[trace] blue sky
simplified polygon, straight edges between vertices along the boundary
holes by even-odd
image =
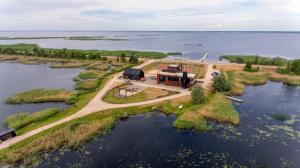
[[[300,0],[59,0],[0,0],[0,30],[117,30],[189,30],[198,31],[238,30],[291,31],[300,31]]]

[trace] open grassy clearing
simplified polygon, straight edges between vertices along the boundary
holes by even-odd
[[[167,67],[167,65],[176,63],[178,64],[182,63],[184,67],[184,68],[188,69],[192,71],[192,73],[197,73],[197,78],[199,79],[204,77],[206,73],[207,69],[207,65],[206,64],[196,63],[191,63],[175,61],[171,61],[167,60],[169,61],[158,61],[148,65],[143,68],[144,72],[149,74],[154,75],[163,67]]]
[[[148,87],[149,88],[146,88],[142,91],[138,93],[131,96],[129,96],[126,98],[120,98],[113,95],[118,93],[118,91],[117,89],[109,91],[103,99],[105,101],[110,103],[117,104],[133,103],[146,101],[168,96],[172,95],[177,94],[176,92],[172,91],[165,90],[156,88],[152,88]]]
[[[77,92],[64,90],[62,89],[54,89],[50,90],[44,89],[33,89],[35,90],[31,90],[16,94],[17,95],[12,96],[7,99],[6,103],[11,104],[18,104],[33,103],[52,102],[64,102],[67,104],[72,104],[76,102],[77,98]]]
[[[280,74],[276,72],[277,67],[275,66],[259,66],[260,70],[257,72],[247,72],[243,71],[244,65],[238,64],[218,64],[217,63],[216,68],[223,72],[226,78],[231,84],[231,91],[227,94],[234,95],[242,95],[244,92],[245,85],[261,85],[265,84],[269,80],[277,82],[282,82],[285,84],[295,86],[300,86],[300,76],[284,74]]]
[[[61,109],[51,108],[49,109],[47,109],[36,112],[29,114],[31,113],[22,112],[24,113],[17,113],[8,117],[4,119],[4,125],[5,125],[10,128],[12,128],[16,130],[18,130],[34,122],[44,120],[53,116],[63,111],[59,110]]]

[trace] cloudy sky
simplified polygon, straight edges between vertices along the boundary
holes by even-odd
[[[300,0],[0,0],[0,30],[197,30],[201,31],[228,30],[245,30],[300,31]]]

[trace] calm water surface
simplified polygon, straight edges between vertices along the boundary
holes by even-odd
[[[99,40],[85,40],[79,41],[75,40],[53,39],[23,40],[0,40],[0,44],[31,43],[36,43],[43,47],[58,48],[94,49],[115,50],[122,50],[126,49],[137,50],[148,50],[168,52],[183,52],[184,57],[192,59],[199,59],[205,52],[209,52],[209,59],[216,60],[220,55],[229,54],[257,54],[271,56],[284,56],[292,58],[300,58],[300,32],[100,32],[68,32],[0,32],[0,37],[34,37],[41,36],[45,37],[54,36],[60,36],[64,37],[69,36],[105,36],[117,38],[128,39],[128,40],[119,41]]]
[[[39,167],[130,167],[222,167],[227,164],[229,167],[250,166],[287,167],[300,167],[300,122],[299,118],[300,110],[299,102],[300,98],[300,88],[286,86],[279,83],[273,83],[271,82],[263,86],[254,87],[250,86],[246,88],[246,94],[240,97],[246,101],[242,105],[234,104],[241,117],[241,122],[238,127],[210,122],[212,131],[208,133],[199,133],[192,131],[178,131],[172,127],[172,123],[175,119],[174,115],[167,116],[157,113],[148,113],[131,117],[125,121],[118,121],[111,133],[105,136],[100,136],[90,141],[80,149],[75,151],[66,149],[62,149],[42,156],[42,160]],[[274,120],[270,115],[275,112],[287,114],[292,118],[284,122]]]
[[[0,131],[6,128],[2,124],[2,120],[6,117],[15,113],[20,112],[34,112],[43,109],[54,107],[63,108],[68,107],[63,103],[43,103],[35,104],[13,105],[9,105],[5,104],[5,101],[8,97],[20,92],[26,91],[31,89],[42,88],[57,89],[61,88],[65,89],[72,90],[74,83],[72,79],[82,70],[80,69],[57,69],[49,68],[47,64],[33,65],[27,65],[16,63],[0,62],[0,123]]]

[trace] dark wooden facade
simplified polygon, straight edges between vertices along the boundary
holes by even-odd
[[[5,141],[16,136],[15,130],[11,129],[7,130],[3,132],[0,133],[0,139],[1,141]]]
[[[157,74],[157,84],[163,84],[169,86],[173,86],[185,88],[189,88],[193,86],[193,83],[194,79],[192,78],[188,78],[186,73],[186,77],[184,74],[184,72],[182,76],[177,76],[178,73],[174,73],[173,75],[171,74]]]
[[[141,80],[141,78],[144,78],[144,72],[140,69],[128,68],[124,71],[123,75],[124,79],[137,80]]]

